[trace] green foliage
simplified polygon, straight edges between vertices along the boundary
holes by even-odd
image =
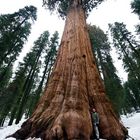
[[[131,111],[133,107],[136,110],[139,105],[140,99],[139,97],[140,93],[140,87],[139,89],[140,81],[140,55],[139,46],[140,46],[137,41],[136,42],[135,36],[133,36],[131,32],[130,32],[126,29],[126,25],[122,23],[119,23],[115,22],[114,25],[110,25],[110,30],[113,38],[114,46],[117,50],[119,54],[119,60],[120,58],[123,62],[124,68],[125,70],[128,74],[128,80],[125,84],[125,90],[127,93],[126,98],[129,98],[124,100],[126,100],[126,104],[124,104],[124,108],[127,110]],[[130,103],[129,102],[132,95],[133,99]]]
[[[18,56],[22,49],[25,42],[26,40],[27,42],[27,38],[30,33],[31,25],[30,18],[32,21],[36,20],[36,8],[32,6],[28,7],[21,9],[19,11],[12,14],[8,14],[2,15],[0,17],[0,51],[1,49],[0,56],[0,65],[7,63],[9,63],[6,61],[10,61],[11,57],[14,57],[14,60],[12,61],[15,61],[17,56]]]
[[[9,125],[13,124],[12,123],[15,118],[16,120],[15,124],[19,122],[23,114],[26,114],[26,116],[29,116],[33,110],[44,88],[44,84],[47,82],[47,78],[49,77],[52,67],[56,58],[56,54],[58,46],[58,32],[55,32],[51,38],[49,38],[50,35],[48,31],[46,31],[42,34],[41,34],[39,38],[34,42],[34,46],[28,54],[27,54],[22,63],[20,62],[14,78],[8,86],[1,92],[0,101],[0,105],[1,109],[0,114],[0,125],[2,126],[4,121],[7,116],[10,118]]]
[[[139,17],[140,20],[140,0],[134,0],[131,4],[131,8],[133,9],[133,13],[137,14]],[[137,32],[140,33],[140,25],[137,25],[136,28]]]
[[[4,90],[8,85],[7,82],[8,84],[12,74],[12,67],[14,66],[11,65],[6,68],[4,67],[0,69],[0,75],[1,73],[0,77],[1,75],[0,88],[0,97],[1,95]],[[6,69],[6,70],[5,71],[5,69]],[[3,79],[3,77],[4,77],[4,78]]]
[[[27,75],[26,80],[23,87],[22,92],[22,97],[18,108],[16,122],[14,123],[18,124],[22,116],[25,106],[27,102],[28,98],[33,86],[34,86],[35,80],[37,79],[39,71],[40,61],[41,55],[45,47],[46,46],[47,46],[48,41],[49,33],[50,32],[46,31],[44,33],[40,35],[41,36],[37,39],[38,40],[34,42],[34,46],[33,49],[29,55],[28,59],[29,58],[30,60],[30,54],[33,58],[33,63],[30,64],[32,64],[29,70],[29,73]],[[28,63],[28,60],[27,61]]]
[[[120,114],[122,110],[122,107],[124,99],[124,92],[123,88],[121,84],[121,80],[119,78],[116,73],[117,73],[116,69],[113,63],[113,61],[110,54],[111,49],[107,36],[99,27],[93,26],[89,26],[88,29],[89,29],[89,33],[91,41],[93,52],[94,53],[96,57],[96,61],[98,66],[99,71],[103,78],[106,91],[106,93],[113,104],[116,111],[116,113]]]
[[[128,78],[127,85],[130,91],[133,96],[133,97],[135,100],[135,106],[139,107],[138,106],[140,107],[140,89],[139,84],[140,86],[140,81],[134,77],[136,76],[133,75],[133,73],[129,73],[128,76]]]
[[[134,13],[136,13],[139,17],[140,19],[140,0],[134,0],[131,4],[131,8],[132,8]]]
[[[28,7],[21,9],[19,11],[12,14],[5,14],[0,16],[0,56],[0,86],[6,87],[6,84],[7,86],[12,75],[12,71],[9,71],[13,64],[16,60],[24,45],[30,33],[31,27],[31,19],[32,21],[36,20],[36,8],[32,6]],[[1,89],[2,91],[2,88]]]
[[[44,5],[51,11],[52,11],[56,10],[59,14],[61,17],[65,17],[66,16],[69,9],[73,4],[75,2],[78,4],[76,5],[81,5],[87,14],[90,12],[91,12],[91,10],[99,4],[103,2],[105,0],[43,0],[43,5]]]
[[[123,105],[123,112],[126,116],[128,112],[129,113],[132,113],[133,111],[138,109],[138,105],[137,101],[132,93],[131,89],[129,87],[130,82],[129,84],[129,82],[125,82],[124,84],[125,98]]]
[[[59,37],[58,36],[58,32],[55,32],[51,38],[50,39],[49,43],[48,44],[48,48],[47,46],[45,50],[44,63],[44,69],[43,74],[37,88],[36,89],[34,93],[34,94],[33,98],[31,95],[31,101],[28,102],[30,102],[28,114],[26,115],[30,116],[33,110],[39,99],[42,94],[44,88],[48,81],[53,65],[56,59],[57,50],[58,46],[58,41]]]
[[[7,85],[7,87],[2,93],[0,99],[0,106],[1,110],[0,115],[1,120],[3,120],[4,117],[5,119],[8,114],[10,109],[11,110],[13,106],[17,106],[16,102],[17,101],[15,100],[21,96],[21,92],[25,78],[24,69],[20,68],[22,69],[16,73],[16,77],[12,80],[14,81],[10,83],[8,87]],[[2,123],[0,120],[0,124],[2,125]]]
[[[131,32],[130,32],[126,29],[126,25],[122,23],[115,22],[114,25],[108,25],[110,26],[110,30],[113,38],[114,46],[118,50],[119,56],[120,54],[119,58],[123,60],[124,64],[124,67],[127,72],[128,72],[132,71],[130,72],[136,73],[137,77],[139,74],[139,70],[140,70],[138,65],[137,64],[139,63],[140,55],[139,48],[140,44],[138,44],[137,40],[136,42],[135,36],[133,36]]]

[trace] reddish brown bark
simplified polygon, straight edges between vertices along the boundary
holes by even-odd
[[[89,140],[92,132],[92,127],[90,113],[90,107],[96,106],[95,107],[99,113],[100,119],[100,133],[102,137],[111,140],[124,140],[126,130],[121,123],[120,123],[113,110],[110,101],[106,98],[104,87],[100,78],[100,76],[96,67],[94,58],[92,54],[91,46],[87,29],[84,12],[81,6],[75,5],[69,10],[67,18],[64,31],[56,62],[51,76],[49,82],[47,86],[44,94],[41,98],[34,112],[30,118],[23,124],[21,129],[11,136],[18,138],[23,139],[30,137],[40,137],[45,140],[62,139],[66,139],[70,140],[75,139],[85,140]]]

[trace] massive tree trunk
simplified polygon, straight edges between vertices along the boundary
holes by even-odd
[[[18,138],[23,139],[30,137],[40,137],[45,140],[51,140],[55,139],[64,140],[72,140],[76,139],[85,140],[89,140],[92,132],[92,126],[90,112],[90,107],[95,107],[99,113],[100,119],[100,131],[101,137],[110,140],[124,140],[126,130],[119,121],[114,112],[111,105],[110,101],[107,99],[102,81],[96,67],[94,58],[92,54],[91,46],[86,24],[84,11],[81,6],[76,3],[75,2],[70,9],[67,16],[66,22],[62,39],[57,58],[55,65],[44,94],[39,101],[32,116],[22,125],[21,129],[11,136]]]

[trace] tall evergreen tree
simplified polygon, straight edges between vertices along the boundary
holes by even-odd
[[[7,88],[8,90],[7,94],[8,98],[7,98],[9,103],[10,101],[11,103],[10,102],[11,106],[12,107],[8,110],[9,116],[9,124],[7,125],[12,125],[14,119],[16,119],[17,109],[18,111],[18,105],[19,105],[23,94],[22,91],[24,84],[26,80],[27,75],[29,67],[30,67],[30,59],[28,59],[28,63],[26,62],[25,64],[25,60],[23,63],[20,63],[17,71],[15,74],[14,80],[9,84],[12,85],[16,87],[16,89],[15,87],[12,91],[11,89],[12,95],[13,96],[15,97],[11,99],[13,100],[12,101],[10,100],[9,99],[9,87]]]
[[[30,93],[31,89],[33,85],[34,80],[34,76],[36,72],[37,68],[37,66],[41,57],[41,55],[45,47],[47,46],[48,42],[49,33],[50,32],[46,31],[38,38],[38,40],[34,42],[34,49],[33,47],[34,51],[33,49],[34,60],[33,64],[30,70],[29,71],[28,75],[25,82],[24,86],[22,90],[23,94],[21,101],[19,105],[18,110],[16,121],[16,124],[19,123],[20,119],[21,119],[23,110],[25,105]]]
[[[36,108],[31,117],[22,125],[21,129],[11,136],[22,139],[25,139],[29,137],[40,137],[45,140],[62,139],[78,139],[89,140],[92,132],[92,128],[91,119],[90,115],[89,108],[94,106],[100,114],[100,131],[101,137],[105,138],[109,140],[113,139],[116,140],[124,140],[126,130],[123,126],[119,121],[114,112],[110,103],[105,94],[105,90],[96,67],[94,57],[93,59],[90,41],[88,34],[86,22],[86,18],[85,14],[98,4],[104,0],[63,0],[44,0],[44,4],[51,10],[57,9],[60,14],[63,15],[66,13],[66,22],[64,31],[56,62],[52,73],[48,82],[47,87],[44,94],[40,99]]]
[[[13,54],[11,53],[17,53],[16,56],[18,55],[22,48],[24,43],[27,39],[28,36],[30,32],[31,20],[30,20],[31,18],[33,22],[34,21],[36,20],[36,8],[32,6],[28,7],[21,9],[19,11],[12,14],[8,14],[2,15],[0,17],[0,50],[1,48],[0,57],[0,64],[4,63],[8,58],[7,57],[11,55]]]
[[[29,113],[32,113],[33,110],[35,105],[36,105],[39,99],[42,94],[42,92],[44,88],[44,84],[48,81],[52,67],[56,58],[56,56],[58,45],[58,32],[55,32],[51,38],[48,44],[48,47],[46,47],[45,52],[45,56],[44,60],[45,58],[44,63],[45,63],[44,68],[43,74],[37,88],[36,89],[35,93],[34,100],[31,101],[31,105],[29,109]]]
[[[95,54],[98,67],[98,68],[100,72],[102,76],[103,74],[103,79],[106,91],[106,93],[112,102],[116,111],[117,114],[119,114],[121,113],[123,100],[124,92],[123,88],[121,84],[121,81],[117,75],[117,71],[113,63],[112,57],[111,57],[110,53],[111,49],[107,36],[99,27],[93,26],[88,26],[89,30],[90,40],[91,40],[93,53]]]
[[[17,58],[17,57],[21,51],[30,33],[31,27],[31,20],[34,21],[36,20],[36,8],[32,6],[28,7],[21,9],[19,11],[12,14],[8,14],[2,15],[0,17],[0,55],[0,81],[5,81],[5,85],[4,85],[0,82],[1,92],[3,88],[5,88],[8,83],[9,80],[8,80],[11,76],[12,73],[9,73],[9,69],[13,66],[13,64]],[[9,77],[7,79],[7,75],[8,73]]]
[[[133,94],[132,91],[129,86],[129,82],[127,80],[124,84],[125,95],[125,99],[123,105],[123,112],[126,116],[128,112],[129,113],[132,113],[133,111],[138,109],[138,104],[137,100]]]
[[[139,86],[140,82],[134,77],[133,73],[130,72],[128,75],[128,81],[126,82],[127,86],[127,91],[128,89],[131,94],[132,96],[133,94],[133,100],[134,100],[132,105],[131,106],[131,111],[133,107],[133,111],[135,108],[135,110],[139,110],[137,109],[140,108],[140,87]]]
[[[120,59],[122,59],[124,63],[124,67],[127,72],[131,71],[133,74],[134,76],[135,74],[136,79],[139,79],[140,77],[139,70],[140,72],[139,66],[140,54],[139,50],[139,46],[140,46],[132,34],[126,29],[126,25],[122,23],[115,22],[114,25],[110,25],[110,30],[113,37],[114,46],[115,46],[118,51],[118,52],[120,55]]]
[[[24,59],[24,62],[20,63],[19,67],[15,75],[15,78],[7,89],[5,94],[3,96],[0,101],[3,101],[4,108],[3,110],[7,109],[7,112],[4,112],[0,114],[1,116],[2,122],[8,114],[9,113],[10,118],[9,125],[11,125],[12,124],[14,119],[16,119],[16,123],[18,123],[22,117],[23,113],[27,113],[28,116],[30,108],[32,104],[31,102],[35,101],[42,90],[44,81],[46,78],[45,74],[46,75],[52,65],[49,65],[54,62],[54,58],[56,54],[56,47],[58,47],[58,32],[54,33],[53,37],[52,37],[49,42],[49,33],[50,32],[46,31],[38,38],[38,40],[34,42],[34,46],[32,50],[27,55]],[[42,67],[43,61],[41,56],[45,51],[45,62],[46,64],[44,72],[39,84],[38,77],[40,72],[39,71]],[[3,100],[6,95],[7,99],[7,103]],[[12,86],[16,87],[11,90],[11,86],[14,87]],[[39,87],[38,88],[35,86],[39,85]],[[35,93],[38,91],[40,93]],[[33,97],[32,99],[30,98]]]
[[[128,74],[128,84],[131,88],[132,89],[132,87],[131,87],[133,84],[133,88],[135,87],[135,90],[130,90],[135,92],[131,92],[135,95],[133,96],[140,96],[137,94],[140,94],[139,90],[140,78],[140,57],[139,46],[140,46],[137,42],[133,35],[126,29],[126,25],[125,25],[122,23],[117,23],[117,21],[114,25],[110,25],[110,29],[113,37],[114,45],[118,51],[119,55],[119,58],[122,59],[124,67],[124,68]],[[139,99],[139,98],[135,98],[136,100],[137,103]],[[129,85],[131,84],[131,86]],[[137,89],[137,93],[136,91]],[[134,82],[131,82],[132,81]],[[134,85],[135,83],[135,86]]]
[[[5,119],[8,115],[11,110],[15,107],[14,114],[12,111],[10,116],[13,116],[13,120],[17,109],[18,103],[19,105],[19,100],[21,97],[22,93],[22,89],[25,81],[27,68],[27,64],[24,68],[23,64],[20,64],[20,68],[19,68],[20,70],[16,72],[16,75],[13,80],[9,85],[4,91],[0,98],[0,106],[1,110],[0,115],[0,125],[2,126],[5,120]]]

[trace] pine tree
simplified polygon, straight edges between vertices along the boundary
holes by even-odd
[[[129,73],[128,76],[127,87],[132,95],[133,95],[133,97],[135,101],[136,102],[132,102],[135,104],[132,104],[132,107],[136,110],[137,110],[139,106],[140,109],[140,87],[139,86],[140,82],[137,80],[136,79],[132,73]]]
[[[122,105],[123,101],[124,93],[123,87],[122,87],[120,78],[116,75],[117,71],[113,63],[112,57],[111,57],[110,53],[111,49],[110,44],[108,40],[107,36],[99,27],[93,26],[88,26],[90,38],[92,44],[92,48],[94,55],[95,53],[97,64],[98,64],[98,68],[101,74],[102,76],[103,74],[103,79],[106,91],[106,93],[113,104],[117,114],[120,114],[122,109]]]
[[[11,82],[11,85],[13,85],[17,88],[15,88],[11,91],[12,93],[12,97],[14,93],[14,96],[16,97],[12,98],[13,101],[11,103],[11,107],[9,111],[8,109],[9,115],[9,119],[10,117],[9,122],[8,126],[9,125],[12,125],[13,122],[16,117],[17,112],[18,108],[18,106],[20,103],[21,97],[22,99],[22,93],[23,95],[22,91],[26,78],[28,70],[29,65],[30,67],[29,63],[26,63],[22,62],[24,63],[19,63],[19,67],[16,73],[15,74],[14,80]],[[9,95],[10,94],[6,95],[9,96]],[[10,103],[10,100],[9,101]]]
[[[0,112],[0,116],[1,120],[0,121],[2,126],[4,121],[7,116],[11,118],[10,119],[8,126],[12,124],[14,119],[16,119],[16,123],[18,123],[24,113],[27,117],[29,116],[31,112],[30,112],[33,108],[35,104],[34,101],[38,99],[41,92],[44,87],[43,86],[44,81],[46,81],[46,73],[49,77],[49,72],[55,59],[56,53],[56,49],[58,46],[58,32],[54,33],[53,37],[52,37],[49,42],[49,33],[50,32],[46,31],[37,39],[39,40],[35,41],[33,49],[30,51],[24,59],[24,62],[20,63],[17,71],[15,75],[14,79],[10,84],[3,95],[4,96],[1,96],[0,100],[2,111]],[[41,79],[39,84],[39,80],[38,82],[40,70],[42,67],[43,62],[42,57],[41,57],[44,52],[45,54],[45,61],[46,65],[43,73],[43,77]],[[27,88],[29,92],[24,92],[26,91]],[[39,85],[38,87],[37,89],[37,85]],[[26,99],[25,101],[25,97],[26,95]]]
[[[126,25],[125,25],[122,23],[117,23],[117,21],[114,25],[110,25],[110,29],[113,37],[114,45],[118,51],[119,54],[119,58],[122,59],[125,71],[128,72],[128,80],[129,90],[130,88],[134,96],[140,96],[137,94],[140,94],[139,90],[140,78],[140,58],[139,45],[138,43],[132,34],[126,29]],[[135,98],[136,102],[139,102],[139,98]],[[134,88],[132,91],[132,87]]]
[[[31,101],[34,102],[30,104],[32,104],[31,112],[29,113],[32,113],[32,111],[34,108],[34,107],[37,103],[42,93],[44,87],[43,86],[45,82],[46,81],[46,82],[48,81],[50,73],[51,70],[53,65],[56,58],[57,49],[58,45],[58,32],[55,32],[49,42],[48,48],[46,48],[45,57],[44,63],[45,63],[43,74],[40,82],[37,89],[36,88],[35,95],[35,99]],[[45,80],[47,79],[47,81]]]
[[[1,97],[3,93],[5,88],[7,87],[11,77],[12,73],[13,66],[11,65],[9,65],[6,69],[5,71],[5,67],[1,68],[0,69],[0,73],[4,73],[5,76],[4,77],[0,82],[0,97]]]
[[[126,115],[133,112],[133,111],[138,109],[138,105],[136,100],[132,93],[131,92],[131,91],[129,87],[127,80],[124,84],[124,88],[125,98],[123,105],[123,113]]]
[[[130,72],[131,71],[136,78],[137,79],[139,79],[140,78],[139,71],[139,65],[138,63],[140,58],[139,45],[136,41],[134,37],[135,36],[132,36],[130,32],[126,29],[126,26],[122,23],[117,23],[117,21],[114,25],[110,25],[110,29],[113,37],[114,45],[117,49],[120,56],[120,59],[122,59],[124,63],[124,67],[127,72]]]
[[[23,109],[29,96],[31,89],[33,85],[34,80],[34,76],[36,72],[38,63],[39,63],[39,60],[44,49],[48,42],[49,33],[50,32],[46,31],[38,38],[38,40],[34,42],[34,61],[32,66],[26,79],[24,86],[22,90],[23,94],[21,101],[19,105],[19,107],[17,115],[16,122],[15,122],[16,124],[19,123],[20,120],[22,116]]]
[[[0,17],[0,55],[0,81],[1,92],[3,91],[2,89],[6,88],[6,87],[8,84],[10,77],[11,79],[12,73],[11,71],[9,74],[9,68],[10,70],[13,65],[13,64],[16,60],[23,47],[23,46],[27,40],[28,37],[30,33],[31,27],[31,18],[33,22],[34,21],[36,20],[36,8],[32,6],[28,7],[21,9],[19,11],[12,14],[8,14],[2,15]],[[9,77],[7,76],[8,74],[9,76]],[[4,81],[6,82],[3,82]],[[3,84],[4,83],[6,84]]]
[[[100,76],[96,67],[94,57],[93,59],[90,41],[87,29],[85,11],[86,13],[98,4],[102,2],[102,0],[95,0],[97,1],[89,0],[70,0],[72,1],[64,0],[65,1],[57,0],[50,0],[46,1],[44,0],[44,4],[46,4],[48,8],[52,10],[56,8],[61,15],[67,14],[65,27],[60,46],[58,53],[57,59],[53,70],[44,93],[40,99],[36,108],[31,117],[22,125],[21,129],[11,136],[22,139],[25,139],[29,137],[40,137],[45,140],[60,139],[78,139],[89,140],[92,132],[92,128],[91,119],[90,115],[89,108],[94,106],[100,114],[100,118],[101,122],[100,125],[101,137],[105,138],[109,140],[113,139],[116,140],[124,140],[126,130],[117,118],[107,97],[106,98],[104,87],[100,78]]]
[[[24,62],[22,63],[20,63],[19,67],[16,73],[15,79],[11,84],[17,87],[18,88],[14,88],[14,91],[13,89],[12,94],[16,95],[14,99],[14,101],[13,106],[11,103],[11,109],[10,120],[9,124],[10,126],[13,122],[13,119],[16,119],[16,123],[19,121],[22,115],[25,111],[23,110],[25,110],[24,106],[26,105],[26,103],[28,100],[28,95],[29,95],[34,83],[36,79],[36,75],[37,77],[39,72],[40,67],[39,66],[40,64],[39,59],[44,48],[48,41],[49,33],[47,30],[45,33],[44,31],[44,37],[43,35],[35,42],[36,44],[31,51],[27,55],[24,59]],[[8,91],[6,95],[9,97],[9,94]],[[25,101],[24,97],[26,93],[26,99]],[[23,100],[24,98],[24,105],[23,104],[22,106]],[[39,45],[43,45],[40,48]],[[18,89],[20,86],[20,92]],[[17,95],[15,94],[13,93],[17,93]],[[9,109],[7,113],[10,111]],[[18,81],[21,80],[21,82]],[[28,93],[27,91],[28,88]],[[40,43],[39,41],[40,39]],[[42,44],[41,43],[42,40]],[[44,46],[43,44],[44,42]],[[24,76],[24,80],[23,78]],[[18,115],[18,119],[17,117]]]
[[[0,50],[1,48],[0,57],[0,65],[1,65],[9,58],[7,58],[8,56],[11,57],[12,53],[17,53],[16,56],[18,55],[22,48],[24,43],[27,39],[28,34],[29,36],[31,25],[31,20],[30,20],[31,18],[33,22],[34,21],[36,20],[36,8],[32,6],[28,7],[21,9],[19,11],[12,14],[1,15],[0,18]]]
[[[1,109],[0,116],[0,125],[2,126],[6,117],[8,116],[10,109],[11,111],[14,106],[17,109],[17,105],[20,103],[16,101],[20,98],[20,97],[22,93],[21,91],[23,87],[23,84],[25,80],[25,71],[27,70],[27,66],[25,67],[22,66],[22,64],[19,65],[21,65],[20,70],[16,72],[16,75],[14,79],[13,80],[6,89],[5,91],[4,89],[4,91],[0,98],[0,105]],[[15,113],[14,115],[12,111],[12,115],[11,113],[12,116],[15,115]],[[14,111],[16,113],[15,111],[17,110]]]

